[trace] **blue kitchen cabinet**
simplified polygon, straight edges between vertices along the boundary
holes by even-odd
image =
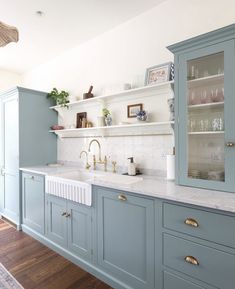
[[[49,110],[50,102],[47,98],[47,94],[38,91],[17,87],[0,95],[0,148],[0,214],[12,221],[20,228],[21,218],[21,192],[19,168],[28,166],[41,165],[57,161],[57,142],[56,137],[48,132],[51,125],[57,123],[57,116],[55,112]]]
[[[166,271],[164,273],[164,289],[206,289],[209,287],[202,285],[202,286],[196,283],[190,281],[186,279]],[[210,286],[209,288],[211,288]]]
[[[132,288],[139,289],[147,289],[154,288],[154,200],[140,197],[110,189],[100,188],[93,190],[97,197],[97,218],[98,225],[97,229],[98,237],[97,245],[98,251],[98,266],[103,270],[115,278],[126,284]]]
[[[67,247],[67,220],[68,216],[67,209],[67,202],[65,199],[57,197],[50,195],[46,195],[46,225],[47,227],[46,234],[49,239],[59,245],[63,247]]]
[[[92,221],[91,216],[92,212],[92,208],[84,205],[51,195],[47,195],[46,201],[47,209],[47,215],[46,219],[47,227],[47,237],[52,241],[57,244],[63,247],[68,249],[71,253],[77,256],[86,260],[91,260],[92,254]]]
[[[72,252],[81,257],[87,260],[91,260],[92,254],[92,218],[91,213],[92,209],[90,207],[73,202],[69,201],[67,203],[67,210],[70,216],[68,219],[68,249]]]
[[[176,180],[178,184],[183,185],[235,192],[235,129],[234,125],[235,87],[235,24],[182,42],[180,42],[167,48],[175,54],[175,104],[176,122],[175,126],[176,144]]]
[[[45,199],[44,180],[44,176],[37,175],[28,173],[23,173],[22,176],[22,220],[23,224],[36,231],[41,234],[45,234]]]

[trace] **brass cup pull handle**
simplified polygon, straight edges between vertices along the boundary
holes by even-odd
[[[191,226],[196,228],[199,227],[199,224],[195,219],[191,218],[187,218],[184,222],[186,225]]]
[[[67,218],[71,216],[69,213],[66,213],[65,217]]]
[[[227,147],[231,147],[235,146],[235,143],[231,142],[227,142],[226,145]]]
[[[60,215],[62,216],[66,216],[66,214],[68,213],[64,212]]]
[[[186,256],[184,259],[186,262],[192,265],[194,265],[198,266],[199,264],[199,262],[195,257],[191,256]]]
[[[125,195],[122,194],[118,196],[118,199],[121,201],[126,201],[127,199]]]

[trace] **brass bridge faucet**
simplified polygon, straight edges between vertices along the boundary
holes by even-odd
[[[88,151],[89,153],[91,150],[91,145],[95,142],[97,143],[99,150],[99,154],[98,158],[99,158],[97,162],[96,157],[97,156],[93,155],[93,169],[96,170],[96,164],[103,164],[104,166],[104,170],[107,171],[107,157],[105,156],[103,161],[102,162],[101,153],[101,146],[98,140],[96,139],[92,139],[89,144]]]

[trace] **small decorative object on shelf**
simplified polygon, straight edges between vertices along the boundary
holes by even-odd
[[[104,109],[102,110],[105,122],[106,127],[107,126],[111,126],[112,124],[112,119],[110,111],[106,108],[102,108]]]
[[[168,62],[163,64],[154,66],[147,68],[146,72],[145,81],[145,85],[152,85],[163,82],[170,81],[174,73],[172,75],[172,70],[174,70],[172,67],[173,63],[172,62]]]
[[[56,105],[59,105],[63,107],[67,107],[68,109],[68,102],[69,104],[68,96],[69,98],[69,93],[63,90],[60,93],[57,88],[53,88],[51,92],[47,94],[47,98],[49,98],[53,99],[56,103]]]
[[[93,86],[90,86],[89,91],[88,92],[83,94],[83,99],[87,99],[92,98],[95,96],[92,94]]]
[[[147,116],[148,116],[146,111],[145,110],[141,110],[136,113],[137,120],[142,121],[146,121],[147,120]]]
[[[77,113],[77,123],[76,127],[79,128],[87,127],[86,126],[85,122],[87,121],[87,113],[85,112],[81,112],[83,113]]]
[[[98,116],[97,119],[97,126],[99,127],[103,127],[105,124],[105,117],[103,116]]]
[[[51,126],[51,129],[54,130],[60,130],[64,129],[64,126],[56,125]]]
[[[128,105],[127,108],[127,117],[130,118],[136,118],[138,112],[143,110],[143,104],[134,104],[132,105]]]

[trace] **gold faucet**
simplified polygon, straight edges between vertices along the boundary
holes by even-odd
[[[104,164],[104,170],[107,171],[107,158],[105,155],[104,160],[105,161],[102,161],[101,154],[101,146],[98,140],[96,139],[92,139],[94,140],[91,140],[89,144],[88,151],[89,152],[91,151],[91,147],[92,143],[96,142],[98,144],[99,152],[99,160],[97,161],[95,155],[93,155],[93,169],[96,170],[96,165],[97,163],[100,164]]]
[[[88,162],[88,153],[87,152],[83,150],[82,152],[81,150],[80,157],[81,159],[83,153],[84,154],[86,155],[86,164],[85,168],[88,169],[91,167],[89,163]]]

